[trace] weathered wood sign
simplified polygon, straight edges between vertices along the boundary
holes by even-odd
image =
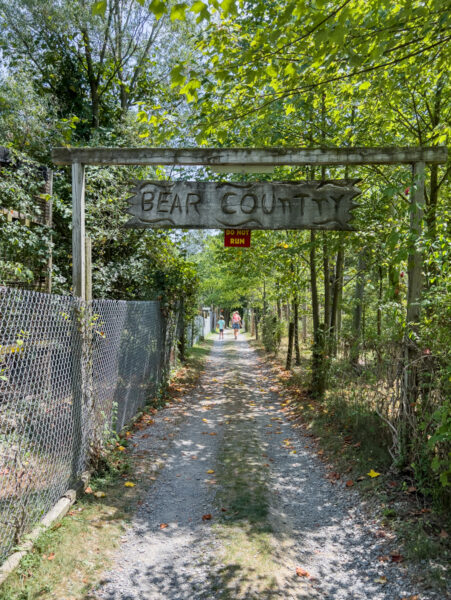
[[[240,228],[269,230],[280,229],[310,229],[351,230],[352,209],[357,205],[352,200],[362,192],[355,186],[358,180],[330,180],[323,181],[239,183],[223,182],[194,182],[138,181],[133,191],[134,195],[129,200],[130,205],[128,212],[134,217],[126,224],[131,227],[216,229]]]

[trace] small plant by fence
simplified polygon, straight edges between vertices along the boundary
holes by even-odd
[[[176,318],[162,318],[158,302],[95,300],[87,304],[73,298],[5,288],[0,289],[0,563],[17,543],[55,503],[87,467],[91,453],[103,443],[106,432],[119,431],[158,390],[170,367]]]

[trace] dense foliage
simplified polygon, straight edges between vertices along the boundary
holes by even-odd
[[[50,147],[63,144],[121,146],[151,145],[290,146],[420,146],[449,144],[451,116],[449,86],[451,3],[445,0],[283,0],[198,0],[175,3],[162,0],[0,1],[0,49],[5,65],[0,74],[0,144],[26,154],[28,159],[49,164]],[[87,172],[87,229],[93,240],[93,295],[117,298],[160,298],[170,310],[182,301],[191,316],[199,303],[247,311],[269,351],[278,350],[282,323],[293,324],[294,363],[301,363],[300,328],[310,363],[310,393],[327,402],[335,394],[344,403],[351,395],[355,414],[368,414],[385,424],[394,465],[415,475],[422,490],[445,503],[450,485],[450,349],[449,197],[449,165],[427,165],[425,185],[426,206],[421,232],[411,228],[412,172],[406,167],[278,168],[269,174],[230,175],[239,181],[358,177],[362,194],[354,220],[355,232],[254,232],[250,250],[223,249],[220,234],[197,237],[174,232],[138,231],[124,228],[129,182],[134,178],[218,178],[208,170],[91,168]],[[54,291],[70,292],[70,175],[63,169],[55,174],[53,231],[43,233],[18,221],[2,222],[1,280],[31,281],[32,274],[23,260],[24,251],[45,262],[52,233]],[[0,182],[1,207],[31,210],[34,189],[22,165],[19,170],[2,169]],[[416,249],[423,258],[423,280],[419,323],[407,321],[409,259]]]

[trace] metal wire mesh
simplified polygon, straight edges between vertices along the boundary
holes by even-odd
[[[119,431],[156,391],[168,367],[173,343],[175,319],[162,319],[158,302],[133,302],[96,300],[88,304],[73,298],[0,287],[0,562],[20,539],[53,505],[85,468],[93,446],[103,443],[106,433],[114,427]]]

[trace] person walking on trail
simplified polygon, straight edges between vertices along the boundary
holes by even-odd
[[[238,312],[239,311],[235,311],[232,316],[232,326],[234,334],[234,339],[237,339],[239,330],[241,326],[241,318]]]
[[[218,319],[219,335],[219,339],[222,340],[224,339],[224,335],[225,323],[224,317],[221,313],[219,320]]]

